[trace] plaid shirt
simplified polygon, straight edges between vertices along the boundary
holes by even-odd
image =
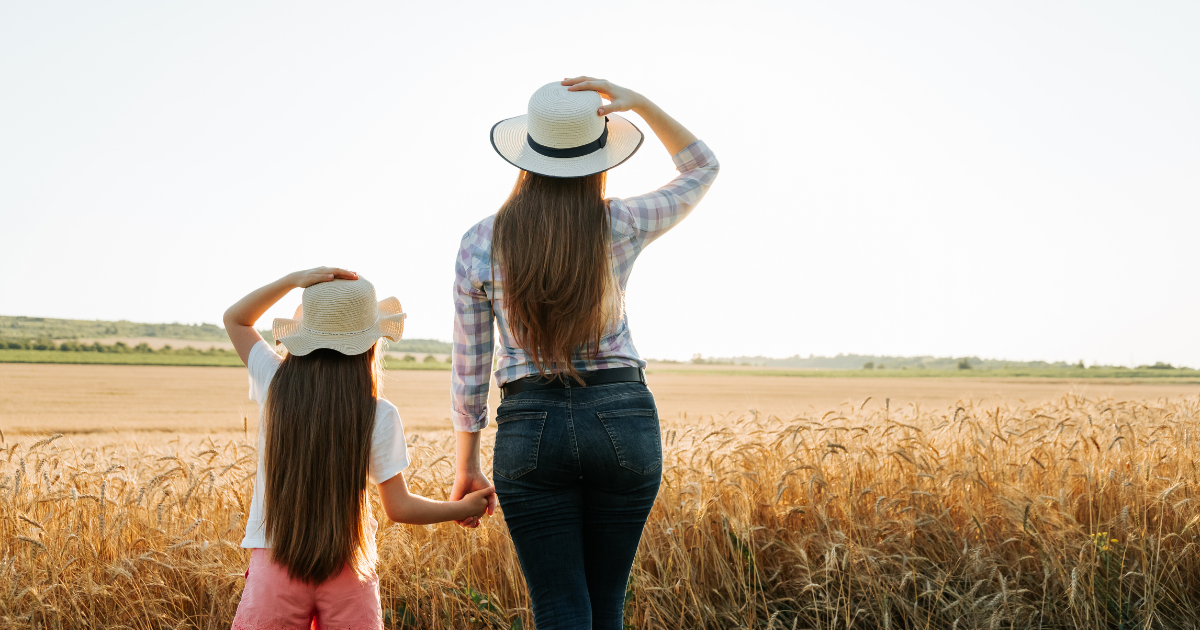
[[[499,385],[538,373],[537,369],[516,343],[504,316],[502,282],[492,278],[491,251],[493,214],[472,227],[463,237],[455,268],[454,301],[456,310],[453,343],[452,413],[455,431],[477,432],[488,425],[487,402],[495,342],[493,334],[494,323],[498,323],[500,342],[495,378]],[[635,260],[645,247],[684,219],[700,200],[718,174],[719,165],[714,155],[702,141],[696,141],[673,157],[679,175],[667,185],[651,193],[627,199],[608,199],[612,237],[611,262],[623,297]],[[622,304],[617,310],[619,317],[613,330],[602,338],[595,361],[587,361],[577,356],[573,363],[579,371],[623,367],[645,367],[634,346]]]

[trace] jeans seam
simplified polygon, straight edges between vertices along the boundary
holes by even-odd
[[[567,413],[567,424],[571,439],[571,445],[573,457],[578,471],[582,476],[582,464],[579,457],[578,442],[574,425],[574,416],[573,418],[574,404],[572,389],[569,384],[566,389],[568,398]]]
[[[536,469],[540,450],[540,444],[544,433],[545,425],[548,415],[549,414],[544,414],[540,420],[537,438],[534,448],[533,467],[529,470],[522,473],[522,476]]]
[[[615,437],[613,429],[608,424],[603,417],[597,416],[597,419],[604,428],[616,453],[619,466],[633,472],[638,472],[628,465],[618,440]]]
[[[584,403],[580,403],[580,406],[586,407],[590,407],[605,403],[611,402],[615,400],[625,400],[645,397],[651,395],[648,390],[645,392],[641,392],[621,394],[612,394],[604,397],[591,400]],[[611,385],[629,385],[638,383],[617,383]]]

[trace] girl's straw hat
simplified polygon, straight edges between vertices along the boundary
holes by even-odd
[[[596,114],[602,103],[600,95],[593,91],[571,91],[557,82],[544,85],[529,99],[528,114],[500,121],[491,129],[491,141],[494,148],[505,160],[523,170],[547,176],[565,178],[586,176],[605,171],[622,163],[635,153],[643,141],[643,134],[631,122],[615,114],[603,117]]]
[[[375,289],[371,283],[360,276],[357,280],[335,280],[312,285],[303,290],[302,305],[297,309],[294,319],[276,318],[273,323],[273,334],[277,343],[282,343],[292,355],[304,356],[319,348],[332,349],[346,355],[357,355],[367,351],[380,337],[386,337],[393,342],[401,340],[406,316],[397,298],[391,297],[377,303]]]

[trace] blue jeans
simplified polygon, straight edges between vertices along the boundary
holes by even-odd
[[[527,391],[505,398],[497,410],[497,430],[493,466],[495,488],[527,583],[537,630],[573,629],[622,630],[625,589],[637,548],[661,481],[662,449],[656,405],[649,389],[642,383],[617,383],[584,387]]]

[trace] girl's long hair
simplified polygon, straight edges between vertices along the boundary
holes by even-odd
[[[367,575],[373,563],[373,541],[368,539],[366,528],[369,506],[366,496],[369,461],[379,388],[378,344],[362,354],[349,356],[330,349],[318,349],[305,356],[287,355],[270,383],[265,409],[265,531],[273,560],[287,569],[289,577],[315,585],[337,575],[348,564],[361,576]]]
[[[552,178],[522,170],[509,197],[498,212],[494,221],[492,246],[493,266],[498,262],[502,276],[504,310],[515,340],[542,374],[562,374],[580,379],[572,359],[577,354],[594,360],[607,327],[614,314],[615,283],[610,264],[610,221],[605,197],[606,173],[574,178]]]

